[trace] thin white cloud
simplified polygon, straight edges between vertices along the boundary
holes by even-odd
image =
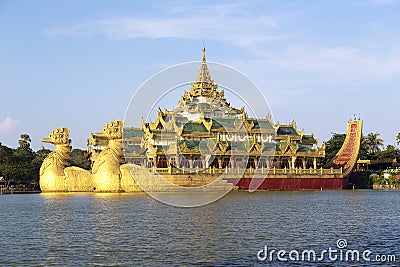
[[[358,98],[366,92],[370,96],[379,91],[386,94],[394,93],[396,89],[394,85],[399,82],[400,72],[400,50],[394,50],[385,56],[373,52],[350,47],[296,46],[291,46],[273,54],[273,56],[261,58],[254,60],[242,61],[236,60],[226,63],[234,66],[255,79],[256,83],[265,94],[272,108],[291,107],[298,107],[299,99],[326,102],[331,101],[330,91],[336,95],[345,95],[351,98]],[[375,91],[370,91],[371,88],[380,88]]]
[[[271,60],[273,64],[290,70],[294,70],[300,72],[308,72],[317,74],[326,74],[322,77],[327,81],[337,80],[346,81],[361,81],[365,79],[369,82],[374,81],[383,82],[400,76],[400,51],[394,52],[388,56],[376,55],[357,49],[350,47],[319,47],[317,48],[296,46],[298,47],[291,47],[280,53],[280,55]],[[334,75],[329,79],[326,75]]]
[[[19,124],[19,120],[13,119],[9,117],[8,116],[5,120],[0,123],[0,134],[6,134],[10,133],[15,129],[17,128]]]
[[[122,40],[141,38],[176,38],[200,40],[202,39],[215,40],[246,49],[258,58],[258,62],[243,62],[239,64],[232,64],[250,73],[258,73],[260,77],[275,79],[286,80],[288,76],[282,77],[282,73],[286,75],[295,73],[296,77],[287,81],[284,87],[293,90],[300,90],[297,85],[307,81],[303,88],[308,88],[309,80],[321,84],[363,84],[367,85],[372,82],[382,82],[395,79],[400,76],[400,49],[393,40],[382,46],[374,47],[369,50],[354,46],[319,45],[317,41],[307,45],[306,36],[293,25],[297,22],[301,24],[302,13],[287,15],[246,14],[242,5],[230,5],[218,5],[210,7],[181,7],[171,6],[161,7],[158,14],[144,14],[140,16],[92,20],[70,27],[58,27],[45,30],[46,35],[53,38],[90,38],[96,36],[104,36],[111,39]],[[382,3],[392,3],[396,0],[373,0]],[[268,45],[272,42],[282,45],[275,49]],[[364,40],[362,44],[371,43],[371,47],[375,44],[373,40]],[[275,73],[275,77],[269,74],[271,72]],[[303,45],[294,45],[301,42]],[[387,53],[388,49],[393,51]]]
[[[379,4],[399,4],[400,2],[400,0],[373,0],[374,3]]]
[[[194,39],[205,37],[214,39],[225,40],[232,40],[237,38],[237,42],[242,38],[250,38],[257,41],[271,40],[279,38],[276,36],[259,36],[259,32],[263,30],[269,30],[276,27],[276,23],[272,18],[265,16],[260,17],[249,20],[245,18],[231,18],[227,20],[212,16],[208,17],[165,18],[139,18],[129,17],[100,20],[94,20],[83,23],[77,26],[64,28],[63,27],[47,29],[45,32],[49,37],[76,37],[87,38],[96,35],[104,35],[113,39],[155,38],[163,38],[172,37]]]
[[[187,12],[188,10],[172,8],[170,6],[167,11],[161,15],[153,15],[148,14],[143,17],[121,17],[106,19],[91,20],[71,27],[56,27],[43,30],[48,37],[55,38],[91,38],[95,36],[104,36],[111,39],[115,39],[119,40],[141,38],[168,38],[201,39],[216,40],[228,43],[250,50],[254,49],[261,44],[271,41],[286,39],[289,37],[281,33],[277,34],[276,30],[279,26],[278,20],[272,16],[262,15],[253,16],[236,14],[242,9],[238,6],[230,5],[225,5],[221,6],[216,6],[206,9],[195,10],[197,12]]]

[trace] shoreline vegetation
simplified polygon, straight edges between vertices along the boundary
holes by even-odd
[[[29,192],[33,193],[40,192],[39,183],[39,171],[43,160],[53,151],[42,147],[36,152],[31,149],[31,137],[27,134],[20,134],[19,145],[16,149],[5,146],[0,142],[0,194],[7,193],[20,193]],[[355,188],[386,189],[400,189],[400,149],[394,145],[388,145],[385,147],[379,133],[370,133],[362,137],[360,150],[358,158],[364,161],[367,160],[378,162],[393,162],[393,164],[358,165],[356,170],[350,175],[349,180],[350,185]],[[337,133],[332,133],[332,137],[326,143],[326,157],[318,162],[318,167],[323,166],[333,158],[342,146],[346,135]],[[70,165],[79,167],[89,170],[91,164],[86,151],[79,149],[73,149],[71,154]],[[400,145],[400,132],[397,136],[397,146]]]
[[[18,142],[19,146],[16,148],[12,148],[5,146],[0,142],[0,192],[22,192],[31,191],[33,192],[40,191],[39,184],[39,172],[43,161],[52,151],[43,147],[41,147],[38,151],[34,151],[31,147],[31,137],[27,134],[21,134]],[[73,149],[70,156],[70,165],[80,167],[84,169],[90,169],[90,163],[85,150],[77,149]]]

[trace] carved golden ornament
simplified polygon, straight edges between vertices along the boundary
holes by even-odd
[[[71,143],[71,141],[69,138],[70,128],[68,127],[61,127],[56,129],[51,132],[48,138],[42,138],[41,141],[44,142],[51,143],[55,145],[64,144],[66,145]]]
[[[115,121],[110,122],[105,125],[104,126],[101,133],[95,133],[92,135],[99,137],[105,138],[109,140],[118,139],[122,139],[122,132],[124,124],[123,120],[117,121],[118,120],[113,120]]]

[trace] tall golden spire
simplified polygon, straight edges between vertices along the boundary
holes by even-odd
[[[205,55],[206,49],[204,45],[203,44],[202,53],[202,62],[205,63],[206,63],[206,53]]]
[[[205,85],[209,85],[213,84],[213,80],[212,79],[206,63],[206,57],[205,50],[206,52],[205,46],[203,46],[202,51],[202,61],[195,83],[202,83]]]
[[[215,98],[223,99],[224,95],[224,91],[220,92],[218,90],[218,85],[214,83],[214,81],[211,77],[208,67],[206,63],[206,49],[203,44],[202,53],[202,60],[198,74],[193,84],[190,84],[190,92],[185,92],[180,102],[193,96],[203,96]]]

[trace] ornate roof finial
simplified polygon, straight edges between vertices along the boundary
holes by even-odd
[[[195,81],[196,84],[196,82],[201,84],[201,87],[205,88],[208,87],[212,87],[213,85],[213,81],[209,72],[206,62],[206,58],[205,51],[206,51],[205,46],[203,46],[202,51],[202,63],[199,70],[198,75]]]
[[[203,43],[202,52],[202,60],[199,71],[196,78],[195,77],[194,83],[190,85],[190,92],[184,91],[183,99],[178,103],[182,104],[184,100],[194,97],[200,96],[204,97],[209,97],[218,99],[221,101],[227,101],[223,98],[224,96],[224,92],[218,92],[218,86],[211,77],[206,61],[206,53],[205,55],[206,49]]]

